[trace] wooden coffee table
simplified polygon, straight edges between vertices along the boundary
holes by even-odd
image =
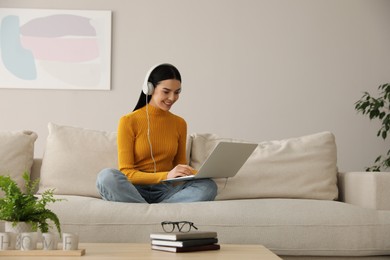
[[[37,259],[42,260],[48,260],[79,259],[84,260],[93,259],[122,260],[135,259],[140,260],[163,259],[200,259],[205,260],[210,259],[235,260],[258,259],[267,260],[282,259],[263,246],[259,245],[243,245],[221,244],[221,250],[184,253],[174,253],[152,250],[150,244],[118,243],[83,243],[78,247],[81,249],[85,249],[85,255],[81,256],[52,256],[48,255],[44,256],[40,255],[37,249],[28,256],[27,255],[23,256],[23,252],[17,256],[12,256],[11,260],[33,260]],[[6,259],[3,254],[1,259]],[[36,253],[35,257],[33,253]]]

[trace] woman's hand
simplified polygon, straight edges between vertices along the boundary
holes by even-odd
[[[194,175],[196,172],[196,170],[191,167],[187,165],[179,164],[168,173],[167,178],[167,179],[181,177],[185,176]]]

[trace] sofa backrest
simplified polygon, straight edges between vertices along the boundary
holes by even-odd
[[[40,158],[34,158],[32,167],[31,168],[31,175],[30,175],[32,180],[34,180],[38,178],[40,178],[40,174],[42,163],[42,159]]]
[[[332,133],[325,132],[281,140],[259,142],[258,147],[235,177],[227,179],[219,179],[215,181],[220,188],[216,200],[266,198],[296,198],[334,200],[338,197],[337,176],[337,157],[335,139]],[[34,179],[40,177],[39,194],[48,189],[54,189],[55,194],[88,196],[100,198],[95,185],[97,172],[105,168],[117,168],[117,160],[116,133],[92,130],[82,128],[58,125],[50,123],[45,152],[42,159],[33,159],[33,145],[37,135],[32,132],[24,132],[16,134],[1,133],[2,150],[3,154],[15,153],[28,154],[26,161],[18,161],[15,165],[23,164],[27,171],[32,166],[31,177]],[[228,138],[222,138],[212,134],[193,134],[188,136],[187,154],[190,165],[198,169],[219,141],[238,142],[245,142],[247,141]],[[18,173],[16,177],[20,178],[23,172],[20,168],[11,170]],[[15,146],[20,140],[27,140],[24,146]],[[23,182],[18,184],[23,187]],[[12,145],[7,145],[11,141]]]
[[[219,190],[216,200],[266,198],[297,198],[334,200],[338,197],[337,178],[337,159],[335,139],[332,133],[324,132],[311,135],[275,141],[260,142],[258,147],[236,176],[227,180],[223,179],[216,180]],[[43,159],[34,159],[32,178],[40,176],[41,180],[39,193],[49,188],[54,188],[56,194],[100,197],[95,186],[96,176],[100,169],[111,167],[117,167],[116,154],[116,134],[73,127],[49,124],[49,134]],[[222,138],[212,134],[193,134],[188,136],[188,148],[189,164],[197,169],[219,141],[242,142],[246,141],[227,138]]]

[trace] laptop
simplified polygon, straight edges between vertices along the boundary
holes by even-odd
[[[226,178],[235,176],[259,144],[246,143],[220,142],[217,145],[202,165],[198,171],[197,175],[186,176],[168,179],[167,179],[162,182],[188,181],[189,180],[209,178]]]

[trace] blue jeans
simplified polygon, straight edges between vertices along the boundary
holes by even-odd
[[[121,171],[108,168],[101,171],[98,175],[96,185],[103,199],[109,201],[143,203],[172,203],[185,202],[206,201],[210,201],[214,200],[217,194],[217,186],[213,180],[209,179],[202,179],[183,182],[178,184],[166,183],[151,185],[133,185]]]

